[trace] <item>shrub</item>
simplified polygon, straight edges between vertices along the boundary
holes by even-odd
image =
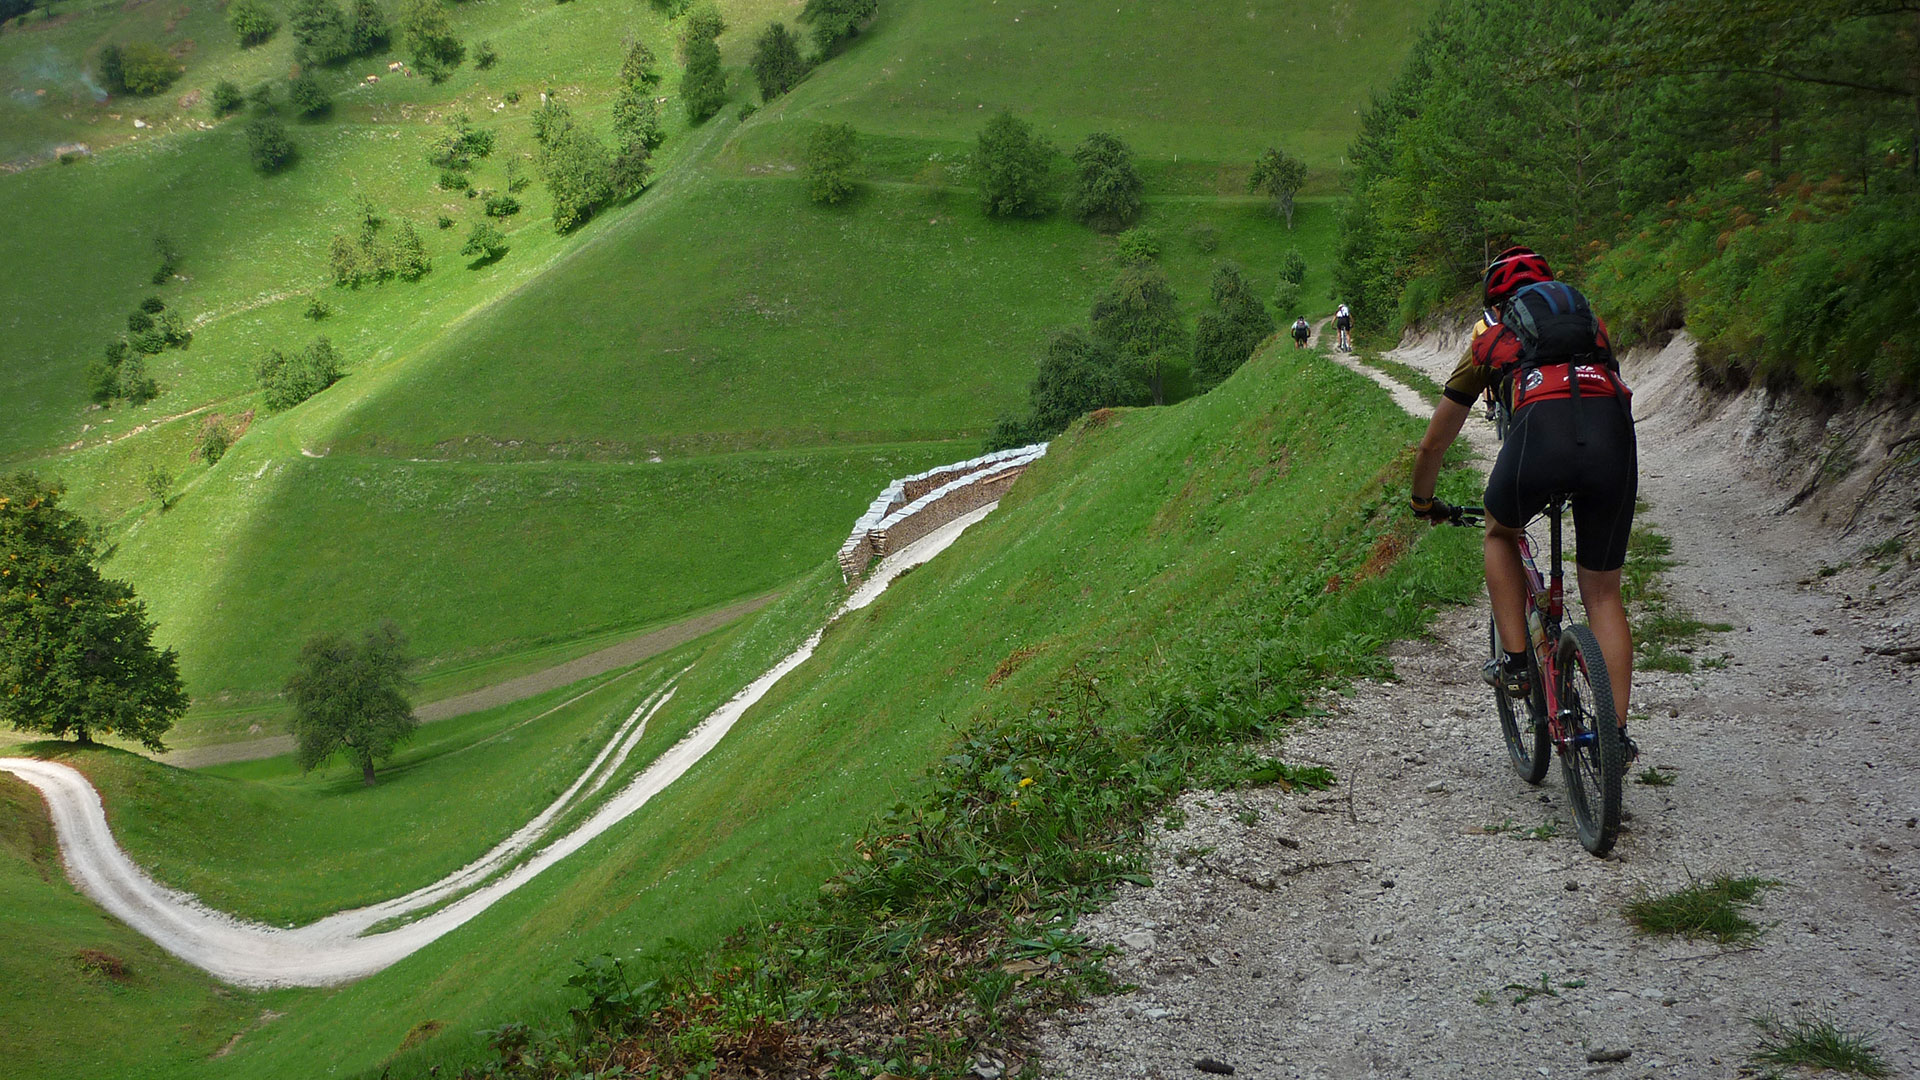
[[[126,322],[127,327],[130,332],[143,332],[151,329],[154,323],[152,315],[143,310],[137,310],[128,314]]]
[[[632,196],[641,191],[652,176],[651,153],[643,143],[636,143],[615,152],[612,159],[610,182],[613,194],[622,197]]]
[[[474,266],[496,260],[505,254],[508,245],[504,233],[490,222],[481,221],[476,223],[461,250],[461,255],[476,256]]]
[[[1089,135],[1073,153],[1074,175],[1073,187],[1068,197],[1068,206],[1074,217],[1101,231],[1112,232],[1128,227],[1141,214],[1143,183],[1134,165],[1131,149],[1116,136],[1101,131]]]
[[[261,83],[248,93],[248,100],[257,112],[267,114],[277,111],[273,96],[273,88],[271,83]]]
[[[1210,293],[1216,310],[1201,314],[1196,331],[1193,372],[1202,385],[1211,386],[1225,379],[1247,360],[1261,341],[1274,332],[1275,324],[1271,315],[1253,292],[1241,269],[1230,261],[1217,267],[1212,279]]]
[[[167,312],[156,316],[153,332],[166,347],[184,347],[191,341],[192,333],[176,313]]]
[[[127,352],[125,341],[116,341],[108,346],[106,355],[89,361],[84,373],[85,384],[90,401],[104,405],[120,395],[119,384],[119,368]]]
[[[153,355],[160,353],[166,348],[166,342],[163,336],[150,330],[130,333],[126,341],[134,354]]]
[[[455,223],[454,218],[448,215],[443,213],[436,218],[436,224],[437,228],[443,230],[450,229]]]
[[[516,214],[521,209],[519,201],[511,195],[501,194],[488,198],[485,203],[484,211],[487,216],[503,218]],[[451,225],[450,218],[447,223]]]
[[[533,111],[530,118],[532,134],[543,147],[549,146],[574,126],[570,110],[549,91],[543,98],[542,104]]]
[[[236,0],[228,7],[228,21],[242,47],[251,47],[268,41],[279,28],[279,21],[261,0]]]
[[[204,428],[196,448],[199,455],[210,466],[216,464],[232,445],[232,437],[230,431],[216,416],[210,419]]]
[[[336,234],[331,238],[329,250],[329,266],[336,285],[351,286],[359,284],[363,275],[358,250],[352,241],[344,235]]]
[[[774,22],[757,38],[750,65],[764,101],[768,101],[787,92],[806,75],[808,67],[799,50],[796,39],[781,22]]]
[[[221,118],[241,108],[245,99],[239,87],[228,79],[217,81],[209,93],[209,103],[215,118]]]
[[[451,169],[441,171],[437,183],[442,190],[461,191],[468,190],[471,186],[471,182],[465,173]]]
[[[425,250],[424,241],[411,223],[403,221],[399,227],[391,248],[391,258],[392,272],[403,280],[416,281],[431,270],[431,261]]]
[[[286,131],[284,124],[276,116],[265,115],[257,117],[248,123],[246,133],[250,156],[254,167],[261,172],[270,173],[281,169],[291,162],[295,154],[295,148]]]
[[[508,104],[517,104],[521,99],[521,95],[518,89],[509,89],[503,96],[503,100]]]
[[[143,479],[143,486],[149,495],[158,501],[162,513],[167,511],[173,503],[170,494],[174,481],[173,474],[161,465],[155,464],[149,467]]]
[[[123,94],[127,92],[123,52],[119,45],[110,43],[101,47],[95,58],[95,74],[102,85],[110,94]]]
[[[1283,318],[1288,315],[1300,316],[1301,285],[1282,279],[1277,286],[1273,298],[1273,305]]]
[[[1186,234],[1189,241],[1195,250],[1203,254],[1210,254],[1217,250],[1220,242],[1218,230],[1211,223],[1197,222],[1187,228]]]
[[[148,314],[157,314],[165,310],[166,306],[164,300],[158,296],[147,296],[139,303],[139,310]]]
[[[498,53],[489,40],[482,40],[476,46],[474,52],[474,61],[476,68],[483,70],[490,69],[498,60]]]
[[[184,66],[170,53],[152,42],[134,42],[120,48],[121,81],[127,92],[142,96],[148,96],[162,92],[184,71]]]
[[[296,114],[305,117],[317,116],[329,110],[332,104],[331,97],[321,85],[317,77],[310,71],[303,71],[300,75],[290,81],[288,93],[289,103]]]
[[[338,356],[326,337],[319,337],[303,351],[290,358],[276,350],[271,350],[256,363],[256,372],[266,407],[276,412],[291,408],[337,382],[343,374]]]
[[[1015,117],[1009,111],[1003,111],[991,119],[979,136],[971,167],[978,177],[983,205],[988,214],[998,216],[1038,216],[1048,211],[1045,193],[1054,150],[1050,144],[1035,133],[1031,125]]]
[[[118,374],[118,393],[131,404],[138,406],[158,396],[159,391],[156,380],[148,374],[142,354],[138,350],[128,355],[120,366]]]
[[[858,153],[853,127],[844,123],[825,124],[815,129],[808,141],[805,158],[809,195],[815,203],[834,205],[850,197],[857,188]]]
[[[310,320],[319,321],[329,317],[332,313],[331,307],[317,296],[310,299],[310,302],[303,315]]]
[[[1116,238],[1117,250],[1122,262],[1129,264],[1137,264],[1150,262],[1158,258],[1162,250],[1161,240],[1158,234],[1152,230],[1144,228],[1133,228],[1122,233]]]
[[[436,141],[429,156],[429,162],[444,169],[470,169],[477,161],[490,156],[495,144],[495,136],[493,132],[473,127],[470,117],[464,113],[455,113],[447,120],[447,129]]]

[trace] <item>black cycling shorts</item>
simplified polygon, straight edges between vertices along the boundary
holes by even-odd
[[[1517,529],[1543,510],[1554,494],[1569,494],[1576,536],[1577,565],[1593,571],[1613,571],[1624,564],[1637,493],[1637,452],[1632,420],[1613,397],[1587,397],[1580,399],[1550,399],[1525,406],[1516,413],[1487,483],[1483,502],[1489,515],[1500,524]],[[1577,442],[1573,419],[1578,408],[1585,445]]]
[[[1336,325],[1337,329],[1346,330],[1351,328],[1351,317],[1340,317],[1336,319]]]

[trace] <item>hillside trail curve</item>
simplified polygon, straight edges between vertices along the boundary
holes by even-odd
[[[302,927],[278,928],[235,918],[154,881],[114,841],[100,797],[82,773],[63,764],[24,758],[0,758],[0,768],[36,787],[45,797],[70,880],[101,907],[177,957],[227,982],[255,987],[330,986],[374,974],[444,936],[629,817],[700,761],[773,685],[811,656],[825,629],[815,631],[806,642],[709,715],[567,833],[545,843],[549,826],[566,812],[583,805],[612,779],[646,732],[647,721],[674,696],[673,680],[651,693],[616,730],[584,772],[541,813],[478,860],[436,882],[389,901],[338,913]],[[996,501],[951,521],[883,560],[835,613],[834,618],[869,605],[900,574],[934,557],[998,505]]]
[[[1636,353],[1626,367],[1636,393],[1644,519],[1670,540],[1678,565],[1664,577],[1669,594],[1701,620],[1734,626],[1700,642],[1694,673],[1635,672],[1634,733],[1644,752],[1633,773],[1655,766],[1672,786],[1627,785],[1628,822],[1610,859],[1592,859],[1575,842],[1558,768],[1536,789],[1512,774],[1479,665],[1489,646],[1483,603],[1441,612],[1427,637],[1391,647],[1397,680],[1365,680],[1325,702],[1329,714],[1287,734],[1285,756],[1330,767],[1340,780],[1330,792],[1195,792],[1183,797],[1184,825],[1154,832],[1152,887],[1127,886],[1109,907],[1080,920],[1080,932],[1117,948],[1116,975],[1137,988],[1051,1020],[1038,1041],[1043,1075],[1063,1078],[1190,1077],[1207,1057],[1244,1077],[1681,1078],[1759,1075],[1757,1016],[1821,1018],[1873,1041],[1893,1076],[1920,1077],[1920,751],[1920,665],[1880,653],[1920,629],[1912,591],[1870,599],[1871,571],[1827,572],[1859,557],[1859,544],[1791,504],[1750,453],[1767,411],[1756,399],[1712,400],[1694,385],[1691,346],[1683,334],[1664,351]],[[1776,880],[1751,913],[1760,934],[1743,946],[1638,934],[1623,914],[1628,903],[1722,874]],[[1424,337],[1388,355],[1443,381],[1465,341],[1457,334]],[[1379,371],[1333,356],[1395,391],[1395,400],[1423,416],[1425,403]],[[1476,416],[1468,426],[1481,457],[1491,449],[1490,426]],[[1916,506],[1910,489],[1891,511],[1911,534]]]

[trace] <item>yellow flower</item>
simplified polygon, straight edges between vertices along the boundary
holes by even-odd
[[[1035,780],[1031,777],[1025,777],[1020,782],[1018,786],[1021,788],[1025,788],[1035,783]]]

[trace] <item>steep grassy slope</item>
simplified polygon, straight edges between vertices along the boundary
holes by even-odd
[[[818,652],[743,720],[728,740],[655,804],[460,931],[385,973],[337,991],[280,994],[270,1004],[287,1015],[246,1033],[231,1055],[200,1067],[155,1068],[154,1075],[306,1076],[331,1067],[346,1075],[393,1059],[395,1076],[423,1075],[429,1062],[450,1066],[479,1051],[474,1031],[513,1018],[552,1023],[568,1001],[559,988],[575,957],[611,950],[650,970],[795,896],[809,895],[867,818],[905,795],[962,724],[981,714],[1023,710],[1072,666],[1095,671],[1128,718],[1150,691],[1195,678],[1197,692],[1263,664],[1273,709],[1297,709],[1303,690],[1381,667],[1373,649],[1416,626],[1429,604],[1466,595],[1476,577],[1470,537],[1413,528],[1397,511],[1404,452],[1418,428],[1365,381],[1290,347],[1257,359],[1215,393],[1166,410],[1126,410],[1068,434],[989,519],[938,560],[903,579],[875,606],[835,625]],[[677,698],[655,722],[669,740],[794,645],[835,599],[839,585],[825,566],[775,607],[696,651]],[[244,841],[252,814],[220,815],[180,807],[207,852]],[[395,795],[439,791],[464,768],[443,759],[396,778]],[[276,766],[247,766],[289,796],[326,798],[324,791],[272,777]],[[146,786],[108,800],[139,796],[157,817],[178,788]],[[410,1030],[430,1020],[444,1025],[426,1046],[398,1054]],[[421,812],[396,803],[388,817]]]

